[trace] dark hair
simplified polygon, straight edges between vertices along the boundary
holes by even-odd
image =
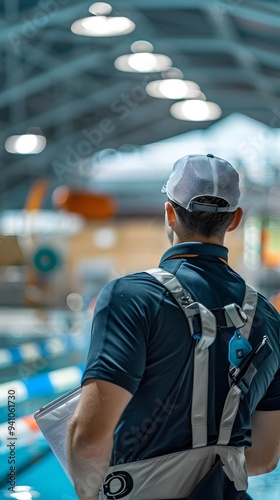
[[[188,235],[196,233],[206,237],[213,237],[211,236],[223,237],[233,220],[236,212],[229,212],[213,213],[205,212],[191,212],[180,206],[171,200],[167,200],[171,203],[179,219],[182,223],[185,229],[185,231]],[[207,196],[201,196],[195,200],[201,203],[215,204],[222,207],[227,205],[226,201],[220,198]]]

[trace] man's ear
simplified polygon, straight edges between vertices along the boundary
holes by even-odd
[[[170,202],[166,202],[165,205],[166,219],[169,227],[172,227],[176,221],[176,216],[175,211],[171,203]]]
[[[241,207],[238,207],[235,213],[235,215],[233,220],[231,224],[227,230],[227,232],[230,232],[236,229],[239,225],[243,215],[243,209],[242,211]]]

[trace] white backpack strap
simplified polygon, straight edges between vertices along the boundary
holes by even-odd
[[[156,279],[169,290],[174,297],[178,304],[183,310],[185,313],[185,306],[194,303],[194,302],[189,292],[186,291],[181,285],[177,278],[171,273],[163,269],[159,268],[152,268],[145,271],[147,273],[151,275]]]
[[[219,435],[217,443],[219,445],[226,445],[229,443],[235,419],[239,408],[242,391],[237,385],[233,384],[230,388],[224,406],[220,424]],[[246,285],[245,293],[243,301],[242,308],[247,317],[247,322],[240,329],[243,336],[249,339],[258,300],[258,295],[254,288],[247,284]]]
[[[171,293],[183,311],[188,321],[191,335],[194,336],[192,317],[199,314],[201,323],[201,335],[199,340],[195,347],[194,352],[193,386],[191,420],[192,426],[192,444],[193,448],[207,445],[207,418],[208,396],[209,360],[209,354],[208,347],[215,341],[217,328],[215,317],[207,308],[198,302],[194,302],[191,296],[182,286],[175,276],[171,273],[159,268],[146,270],[145,272],[151,275],[167,288]]]
[[[200,315],[201,326],[200,339],[197,345],[199,348],[203,350],[210,346],[214,341],[216,337],[216,320],[213,314],[203,305],[193,300],[190,293],[184,289],[178,279],[171,273],[160,268],[154,268],[144,271],[151,275],[169,290],[184,313],[188,321],[191,335],[194,336],[192,317],[196,315]]]
[[[240,403],[242,393],[240,388],[234,384],[233,384],[230,389],[227,396],[224,406],[220,424],[218,442],[217,440],[217,445],[228,445],[231,435],[233,426],[238,410]]]
[[[245,294],[243,302],[242,307],[243,312],[245,313],[247,317],[247,321],[244,326],[240,328],[242,335],[248,339],[249,339],[250,334],[254,318],[258,300],[258,295],[255,289],[246,283],[246,287]]]

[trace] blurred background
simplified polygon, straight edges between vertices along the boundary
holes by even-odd
[[[230,250],[230,264],[280,309],[280,8],[279,1],[243,0],[113,0],[109,3],[67,0],[0,0],[0,315],[0,461],[0,498],[76,500],[73,488],[35,424],[32,415],[38,408],[79,384],[86,356],[95,301],[102,286],[114,277],[156,266],[168,245],[164,230],[163,211],[165,197],[160,189],[171,172],[174,161],[185,154],[211,153],[229,160],[240,173],[244,216],[242,227],[227,236],[226,244]],[[8,491],[7,476],[9,470],[7,393],[12,387],[16,392],[16,487],[14,492]],[[250,480],[250,493],[254,499],[280,500],[280,468],[272,473]]]

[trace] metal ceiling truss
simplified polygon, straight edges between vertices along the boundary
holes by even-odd
[[[274,48],[279,46],[280,6],[268,1],[213,0],[129,0],[112,0],[113,12],[129,16],[136,24],[136,31],[124,37],[97,39],[75,36],[70,31],[71,23],[77,18],[86,16],[90,1],[52,0],[40,2],[29,10],[21,10],[19,0],[5,0],[6,16],[0,22],[0,71],[6,87],[0,92],[0,144],[11,134],[24,133],[30,128],[39,127],[47,135],[48,143],[46,150],[37,157],[21,157],[5,153],[1,167],[2,186],[30,177],[46,175],[57,178],[52,163],[56,161],[63,162],[68,145],[75,149],[84,137],[83,132],[98,128],[105,117],[112,122],[112,133],[105,135],[96,148],[120,147],[123,143],[141,145],[197,128],[209,127],[209,123],[202,124],[177,121],[169,115],[169,107],[173,101],[153,99],[145,95],[146,82],[159,78],[159,74],[149,75],[119,73],[113,66],[114,58],[129,51],[131,42],[138,39],[147,39],[153,43],[156,51],[164,53],[172,58],[173,64],[182,70],[185,78],[197,81],[208,99],[220,103],[224,116],[237,110],[271,125],[274,111],[280,109],[280,53]],[[188,36],[188,26],[194,13],[201,19],[200,31],[205,28],[205,36]],[[184,32],[177,27],[176,10],[185,11]],[[166,25],[171,35],[165,35]],[[159,14],[154,21],[154,12]]]

